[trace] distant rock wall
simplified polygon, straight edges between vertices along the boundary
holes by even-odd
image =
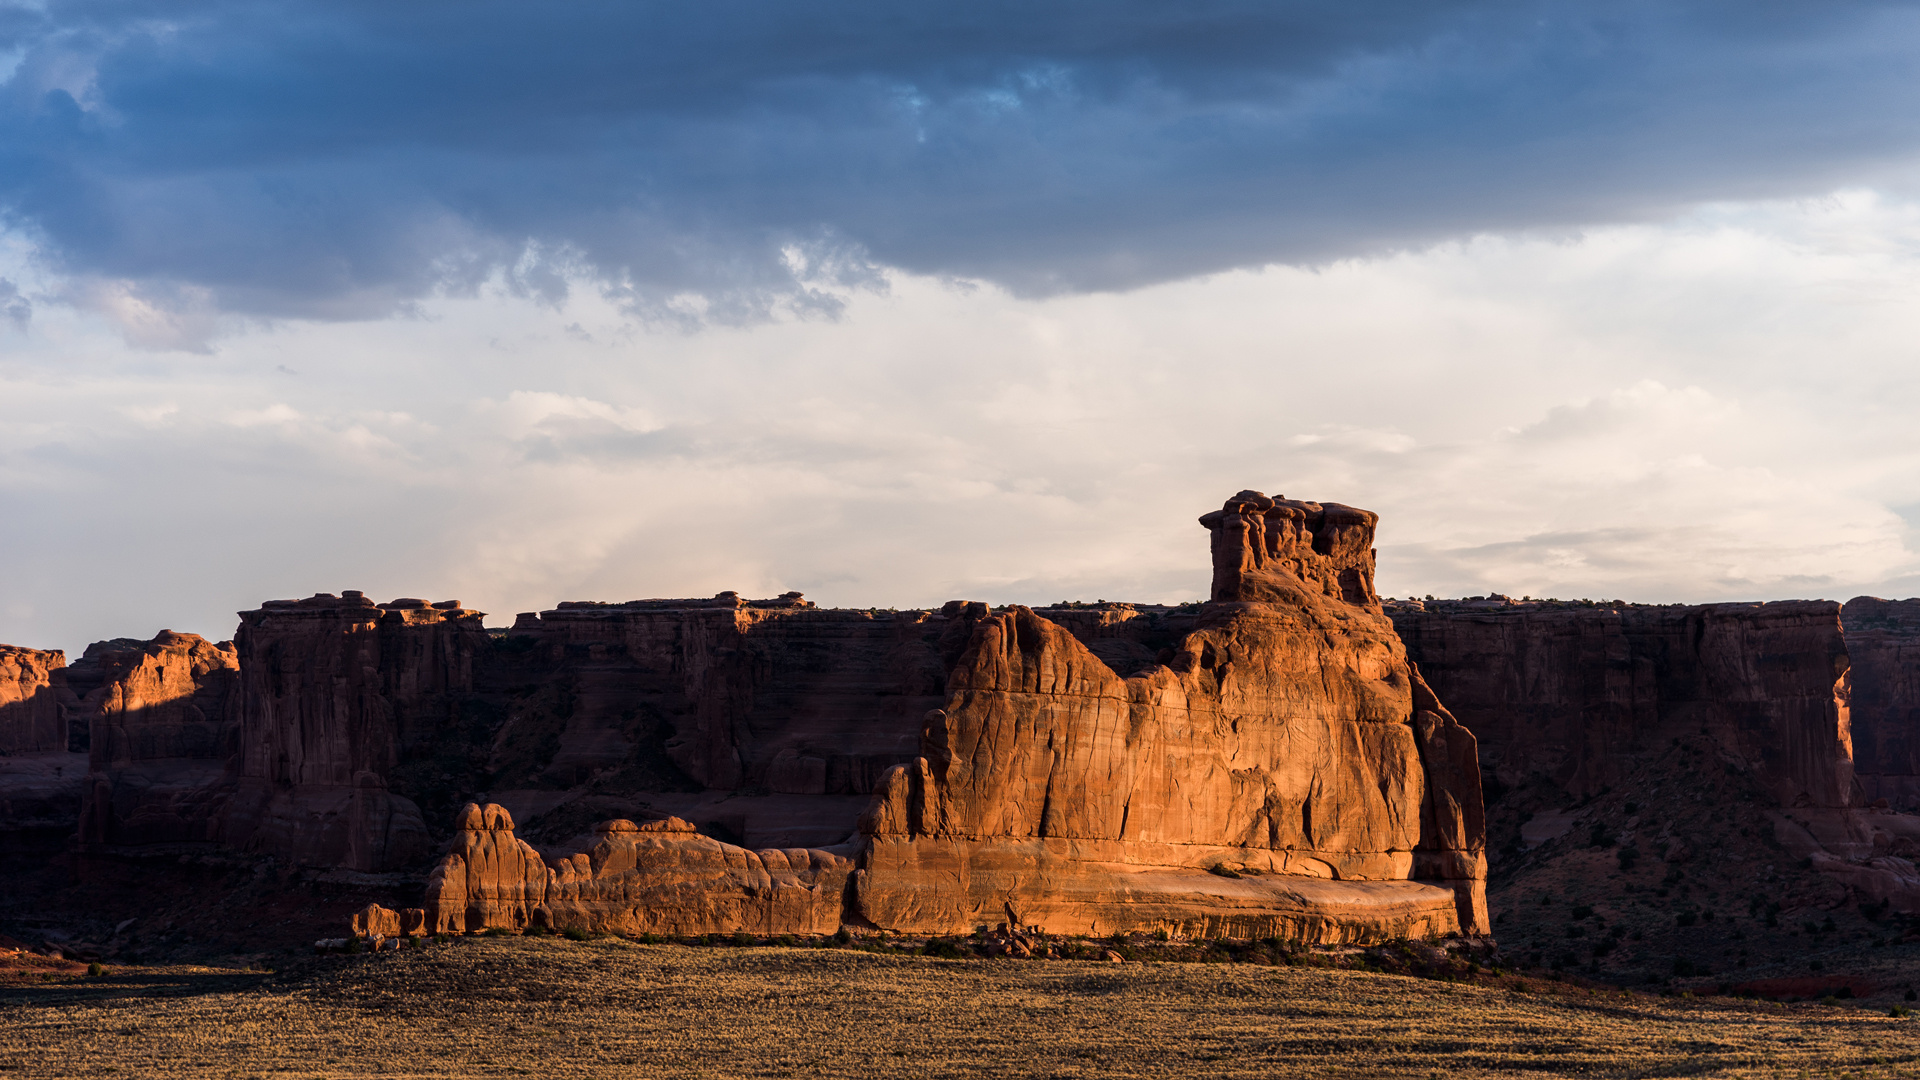
[[[1647,751],[1680,735],[1710,734],[1742,768],[1751,769],[1781,806],[1846,807],[1859,802],[1850,729],[1849,642],[1842,630],[1839,605],[1821,600],[1696,606],[1564,605],[1547,602],[1403,601],[1386,606],[1406,650],[1454,713],[1479,739],[1483,765],[1509,787],[1544,778],[1577,798],[1588,796],[1628,775]]]
[[[243,723],[237,754],[237,788],[221,824],[220,839],[231,846],[280,854],[298,863],[377,871],[405,866],[427,857],[431,842],[420,809],[411,799],[390,790],[389,778],[406,750],[450,737],[465,741],[470,733],[459,729],[460,701],[473,690],[475,664],[492,650],[482,614],[450,601],[434,604],[409,598],[378,605],[358,592],[336,596],[325,594],[301,601],[273,601],[242,615],[236,643],[240,661]]]
[[[1851,723],[1854,773],[1868,802],[1884,799],[1894,808],[1906,811],[1920,810],[1920,599],[1893,601],[1861,596],[1843,605],[1841,618],[1851,663]]]
[[[88,847],[213,842],[217,837],[219,817],[233,789],[231,768],[240,730],[237,654],[231,642],[214,644],[197,635],[163,631],[149,642],[121,640],[91,645],[69,678],[75,688],[86,692],[76,705],[89,724],[89,756],[86,792],[78,838]]]
[[[0,644],[0,753],[21,754],[68,750],[67,708],[63,700],[65,656],[61,650],[38,650]]]

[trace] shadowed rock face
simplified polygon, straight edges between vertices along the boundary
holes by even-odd
[[[213,842],[233,787],[231,765],[240,730],[237,657],[232,643],[214,644],[197,635],[163,631],[149,642],[116,641],[92,645],[69,678],[75,689],[86,691],[77,708],[89,724],[89,771],[78,839],[89,847]]]
[[[287,855],[295,862],[376,871],[408,865],[425,857],[431,842],[419,808],[412,800],[389,790],[389,778],[405,748],[468,733],[457,730],[460,700],[473,689],[476,660],[491,651],[482,613],[462,608],[456,600],[435,604],[403,598],[380,606],[355,591],[338,598],[325,594],[301,601],[275,601],[243,614],[236,641],[241,665],[244,723],[238,754],[237,789],[221,824],[221,839],[232,846]]]
[[[1544,779],[1580,799],[1622,781],[1647,754],[1677,736],[1710,735],[1744,769],[1753,771],[1781,806],[1845,807],[1858,803],[1850,728],[1849,637],[1842,632],[1839,604],[1821,601],[1675,606],[1440,601],[1435,603],[1397,602],[1388,609],[1407,649],[1447,703],[1479,739],[1483,763],[1507,787]]]
[[[950,933],[1000,921],[1077,933],[1163,928],[1189,933],[1275,934],[1336,942],[1449,929],[1486,932],[1484,827],[1474,742],[1422,685],[1372,593],[1371,513],[1242,493],[1202,521],[1213,533],[1215,599],[1162,663],[1124,680],[1069,633],[1024,607],[980,618],[948,681],[949,702],[927,719],[918,760],[890,774],[863,826],[871,841],[855,888],[862,917],[886,929]]]
[[[1899,810],[1920,810],[1920,599],[1892,601],[1863,596],[1847,602],[1840,615],[1852,664],[1850,710],[1854,772],[1867,802],[1884,799]]]

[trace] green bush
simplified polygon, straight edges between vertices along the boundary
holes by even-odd
[[[87,972],[88,976],[93,977],[99,977],[106,974],[105,968],[98,962],[94,962],[89,965]]]
[[[753,935],[743,930],[736,932],[732,938],[732,944],[738,947],[749,947],[758,944],[757,938]]]
[[[640,939],[641,943],[651,945],[660,944],[662,940],[658,934],[649,932],[641,935]]]
[[[578,942],[582,942],[590,940],[590,936],[588,932],[582,929],[574,927],[569,927],[563,931],[564,936],[569,940]]]

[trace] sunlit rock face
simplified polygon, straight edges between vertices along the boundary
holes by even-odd
[[[946,707],[929,715],[917,760],[889,775],[863,825],[870,842],[855,887],[860,917],[885,928],[944,933],[1004,922],[1078,934],[1146,929],[1345,941],[1452,931],[1486,933],[1484,831],[1475,743],[1421,683],[1373,592],[1372,513],[1243,492],[1201,520],[1213,536],[1213,596],[1189,632],[1151,667],[1124,679],[1068,631],[1024,607],[993,615],[978,607],[968,646],[949,675]]]
[[[11,755],[68,750],[67,709],[63,699],[65,656],[61,650],[39,650],[0,644],[0,752]]]
[[[629,934],[690,935],[744,931],[763,935],[832,933],[842,925],[846,881],[853,864],[845,854],[814,849],[750,850],[699,834],[692,824],[674,817],[638,823],[620,818],[597,823],[582,850],[558,853],[550,866],[533,847],[515,836],[512,815],[501,806],[469,804],[461,813],[453,846],[431,875],[425,897],[426,929],[432,932],[473,932],[491,929],[523,930],[531,927]]]

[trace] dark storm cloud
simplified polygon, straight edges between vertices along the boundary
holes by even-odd
[[[460,2],[53,3],[0,10],[0,54],[19,58],[0,94],[0,205],[59,271],[208,291],[225,310],[332,317],[373,316],[437,287],[462,287],[501,270],[532,295],[556,296],[580,273],[599,279],[641,311],[751,320],[775,300],[828,311],[837,301],[806,283],[862,281],[878,266],[990,279],[1028,293],[1130,286],[1259,262],[1320,260],[1484,230],[1640,219],[1701,200],[1818,192],[1898,166],[1920,140],[1920,20],[1910,5],[1853,3],[1414,2],[964,3],[705,0],[700,4]]]

